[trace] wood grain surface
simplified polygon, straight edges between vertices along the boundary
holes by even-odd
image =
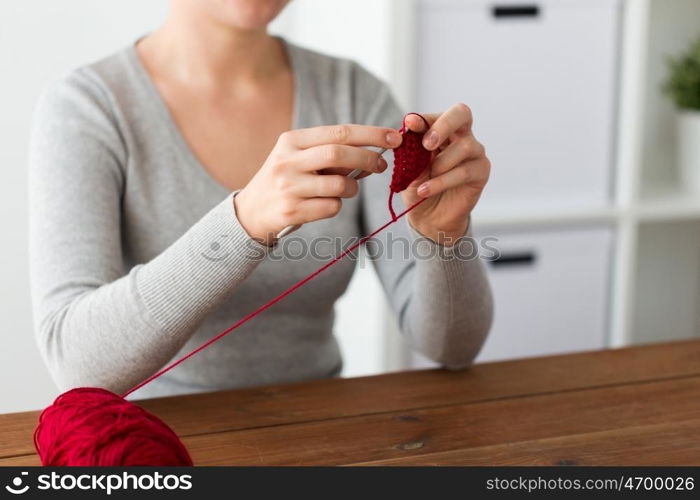
[[[460,373],[438,370],[415,371],[351,379],[336,379],[149,400],[137,402],[167,422],[183,439],[197,465],[695,465],[700,463],[700,341],[693,340],[612,350],[480,364]],[[0,465],[38,465],[31,438],[39,412],[0,415]]]

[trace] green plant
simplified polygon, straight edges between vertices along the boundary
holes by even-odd
[[[669,75],[664,86],[664,91],[674,102],[679,109],[689,109],[700,110],[700,37],[689,47],[688,51],[676,58],[669,57],[667,63],[669,70]]]

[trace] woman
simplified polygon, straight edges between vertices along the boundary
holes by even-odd
[[[172,0],[169,16],[161,28],[118,53],[67,75],[46,91],[37,108],[31,146],[31,254],[33,295],[38,343],[54,378],[61,387],[94,386],[122,392],[149,376],[174,357],[188,352],[322,265],[318,258],[273,257],[277,235],[285,226],[302,224],[295,236],[310,242],[314,237],[348,238],[364,234],[387,221],[386,199],[390,176],[386,161],[370,148],[395,148],[402,140],[396,130],[403,115],[385,85],[354,63],[308,51],[267,34],[267,24],[284,8],[285,0]],[[469,108],[459,104],[442,114],[428,116],[431,125],[424,146],[439,153],[427,174],[402,194],[405,206],[425,197],[429,199],[391,230],[393,240],[404,237],[444,251],[429,259],[376,257],[375,266],[410,346],[449,368],[463,368],[473,360],[484,340],[491,322],[491,295],[479,260],[449,259],[450,249],[468,230],[469,216],[488,178],[490,165],[482,147],[472,134]],[[134,394],[137,398],[334,376],[341,370],[341,356],[332,332],[334,301],[345,291],[355,263],[345,260],[253,321]],[[407,124],[415,131],[425,131],[423,121],[412,115]],[[345,175],[358,167],[366,178],[359,182]]]

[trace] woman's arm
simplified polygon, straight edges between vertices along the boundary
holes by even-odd
[[[63,389],[78,386],[104,387],[117,392],[126,390],[159,369],[177,353],[207,314],[253,271],[265,253],[264,247],[251,240],[238,222],[230,196],[216,204],[212,210],[162,253],[146,263],[124,270],[121,234],[121,199],[126,179],[128,154],[104,90],[91,74],[84,70],[70,75],[45,92],[36,109],[30,148],[30,242],[31,278],[35,324],[39,347],[56,381]],[[226,234],[228,258],[218,261],[202,258],[212,241],[212,235]]]
[[[466,258],[473,253],[469,240],[463,241],[452,247],[439,245],[415,231],[404,218],[379,237],[377,244],[370,244],[370,249],[378,253],[373,261],[390,303],[397,315],[400,328],[412,348],[434,361],[453,369],[466,367],[473,361],[483,344],[490,328],[493,314],[492,296],[483,264],[479,258]],[[368,124],[399,127],[404,115],[386,87],[370,75],[361,71],[358,95],[376,96],[363,112]],[[360,191],[363,202],[363,231],[368,232],[386,222],[390,217],[386,207],[390,177],[388,172],[381,175],[374,175],[364,180]],[[394,197],[396,213],[405,208],[401,197]]]

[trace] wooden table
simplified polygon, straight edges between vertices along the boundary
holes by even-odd
[[[476,365],[466,372],[417,371],[351,379],[338,379],[150,400],[140,403],[167,422],[183,439],[197,465],[349,464],[390,465],[700,465],[700,341],[686,341],[613,350]],[[38,412],[0,415],[0,465],[38,465],[31,438]]]

